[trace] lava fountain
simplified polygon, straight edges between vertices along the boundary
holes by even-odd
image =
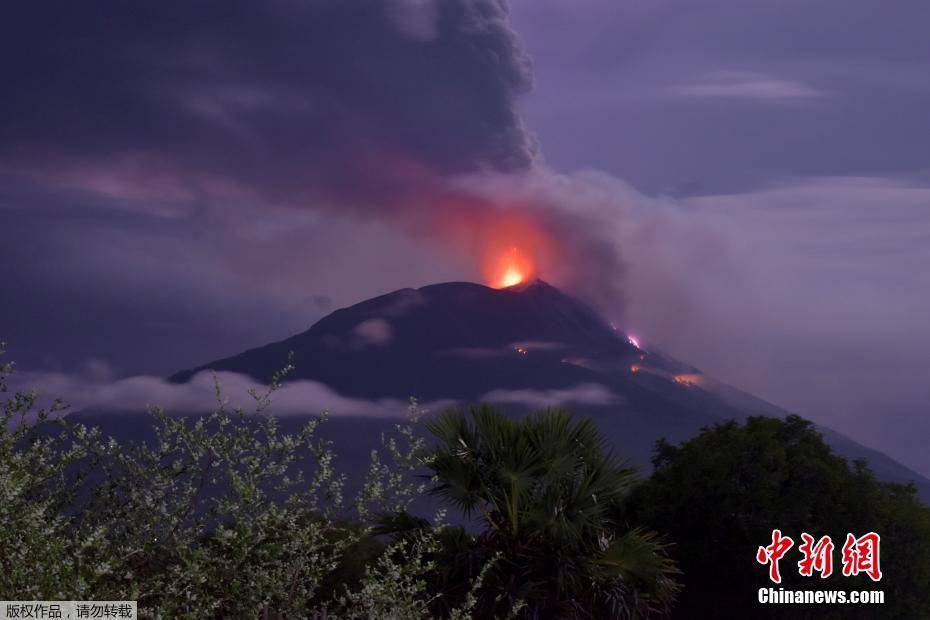
[[[557,244],[551,235],[529,213],[519,212],[510,212],[487,221],[481,232],[481,242],[478,251],[480,271],[486,284],[495,288],[506,288],[530,281],[539,276],[540,272],[545,271],[548,275],[556,254]]]
[[[496,288],[505,288],[517,285],[534,277],[536,271],[532,260],[516,246],[512,246],[508,249],[498,253],[498,257],[490,259],[490,263],[485,269],[485,275],[490,284]]]

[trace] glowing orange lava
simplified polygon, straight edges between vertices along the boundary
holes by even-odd
[[[512,246],[489,260],[485,270],[491,285],[497,288],[504,288],[517,285],[532,278],[536,272],[533,263],[517,246]]]
[[[524,277],[520,271],[514,267],[509,267],[502,275],[499,283],[501,287],[507,287],[516,285],[523,281]]]
[[[515,207],[510,210],[498,212],[478,222],[471,228],[476,236],[473,247],[483,281],[489,286],[497,288],[506,288],[530,282],[544,272],[547,276],[558,280],[560,275],[559,266],[566,262],[554,238],[528,210]]]

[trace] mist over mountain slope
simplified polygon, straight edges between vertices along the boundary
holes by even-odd
[[[395,291],[331,313],[301,334],[173,375],[170,381],[185,382],[205,369],[236,372],[264,381],[285,364],[290,351],[294,353],[295,378],[321,382],[343,395],[364,399],[417,397],[420,401],[495,402],[516,413],[547,406],[564,406],[593,417],[621,454],[640,465],[648,464],[655,441],[662,436],[674,442],[691,437],[702,427],[726,419],[741,419],[751,415],[788,415],[783,409],[720,382],[631,338],[605,321],[587,305],[540,280],[498,290],[473,283],[455,282]],[[924,499],[930,498],[930,482],[885,455],[857,443],[830,429],[822,429],[828,442],[846,458],[866,458],[881,479],[916,482]],[[350,416],[335,421],[333,432],[358,440],[369,426]]]

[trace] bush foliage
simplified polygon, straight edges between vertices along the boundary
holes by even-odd
[[[0,363],[0,551],[0,600],[137,600],[142,618],[513,618],[778,617],[930,617],[930,510],[917,500],[914,486],[878,482],[863,462],[849,463],[831,451],[811,423],[795,416],[718,424],[678,446],[658,442],[652,476],[644,482],[613,454],[592,422],[555,409],[516,419],[484,406],[428,418],[429,443],[415,433],[417,411],[374,451],[359,491],[346,498],[346,477],[334,468],[335,446],[318,436],[326,416],[312,419],[296,432],[284,432],[269,408],[290,367],[277,374],[248,411],[229,407],[217,382],[215,407],[208,415],[179,417],[151,408],[154,441],[119,441],[70,420],[61,400],[42,407],[35,391],[10,391],[6,382],[14,366]],[[756,590],[769,584],[754,554],[777,527],[791,536],[880,532],[884,580],[835,576],[820,583],[799,577],[787,557],[783,562],[784,588],[884,589],[887,604],[870,608],[766,608],[756,604]],[[431,495],[441,508],[430,519],[412,514],[412,501]],[[445,522],[446,510],[454,511],[457,526]]]
[[[744,423],[731,422],[715,425],[677,447],[660,441],[656,450],[653,476],[635,493],[631,518],[668,534],[676,543],[671,550],[683,573],[682,610],[688,610],[684,617],[897,618],[930,618],[930,509],[917,499],[915,486],[880,482],[862,461],[850,463],[833,452],[811,422],[794,415],[783,419],[753,416]],[[780,563],[784,589],[885,590],[885,604],[866,606],[763,606],[755,601],[759,587],[772,587],[766,568],[755,561],[756,549],[769,544],[775,527],[794,539],[795,545]],[[872,531],[879,533],[883,579],[875,584],[867,576],[845,577],[841,574],[840,551],[847,533],[862,535]],[[835,543],[834,574],[826,579],[799,576],[797,564],[802,531],[816,538],[829,534]]]
[[[569,445],[537,434],[545,423],[558,424],[551,431],[565,430],[568,419],[563,413],[543,414],[526,423],[509,427],[516,442],[545,440],[546,460],[529,464],[520,482],[533,497],[507,517],[526,524],[505,532],[489,531],[477,536],[444,524],[442,509],[426,527],[384,528],[409,516],[410,503],[434,484],[442,496],[453,474],[441,452],[429,451],[410,425],[398,425],[398,436],[384,438],[384,450],[372,452],[369,472],[356,498],[344,499],[345,477],[334,470],[334,446],[316,436],[325,416],[308,422],[298,433],[283,433],[268,406],[290,367],[275,376],[266,392],[252,393],[255,410],[229,409],[217,382],[215,410],[207,416],[172,417],[157,407],[150,411],[155,441],[121,443],[95,429],[69,422],[61,401],[40,409],[36,392],[8,392],[7,381],[13,365],[0,366],[0,391],[8,394],[0,423],[0,586],[0,597],[9,600],[137,600],[143,617],[166,618],[375,618],[483,617],[489,608],[503,616],[538,617],[539,604],[531,600],[546,588],[547,606],[557,602],[577,608],[573,616],[590,617],[578,596],[590,583],[547,591],[566,575],[535,571],[520,588],[502,587],[504,579],[522,579],[520,561],[556,550],[565,562],[572,553],[587,573],[571,576],[574,580],[615,580],[608,594],[631,614],[649,608],[634,600],[640,586],[665,570],[661,546],[636,531],[617,538],[608,517],[588,495],[600,494],[605,507],[626,494],[631,475],[600,452],[602,442],[589,422],[576,425],[574,437],[588,445],[557,460],[555,454]],[[569,503],[572,512],[547,525],[538,521],[547,500]],[[611,566],[610,561],[633,548],[642,566]],[[573,541],[570,520],[584,510],[592,519]],[[467,565],[449,564],[456,539],[470,560]],[[568,538],[548,541],[559,526]],[[433,468],[432,474],[413,476],[424,464]]]
[[[396,510],[412,498],[413,487],[399,483],[405,472],[387,469],[375,456],[363,491],[350,507],[343,500],[344,478],[333,469],[334,448],[315,434],[324,417],[311,421],[296,434],[282,433],[267,408],[288,369],[274,378],[266,393],[254,393],[255,411],[228,410],[217,383],[217,406],[209,416],[173,418],[160,409],[151,409],[156,441],[124,444],[102,436],[99,430],[69,423],[60,402],[38,410],[36,392],[15,392],[6,400],[0,422],[0,562],[0,595],[9,600],[137,600],[143,615],[161,618],[248,617],[315,617],[325,612],[327,618],[422,618],[428,615],[423,576],[432,568],[424,559],[432,544],[429,535],[387,547],[372,538],[363,520],[347,521],[346,515],[369,513],[373,506]],[[0,368],[0,390],[6,393],[10,363]],[[409,465],[413,456],[402,454],[394,441],[389,445]]]

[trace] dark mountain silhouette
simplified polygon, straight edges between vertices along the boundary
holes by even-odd
[[[399,397],[474,399],[493,389],[554,389],[574,386],[583,381],[600,381],[600,373],[560,360],[582,356],[595,360],[626,362],[638,356],[638,350],[585,305],[540,280],[529,285],[500,290],[470,283],[452,283],[400,290],[333,312],[299,335],[174,375],[172,381],[185,381],[204,369],[232,371],[265,380],[284,363],[290,350],[295,353],[296,378],[317,380],[346,395],[369,398],[390,396]]]
[[[232,371],[265,381],[285,364],[289,352],[294,352],[295,378],[319,381],[345,396],[371,399],[416,397],[422,402],[451,399],[461,402],[488,401],[506,403],[508,410],[518,412],[560,402],[580,413],[594,417],[602,431],[613,440],[619,453],[642,465],[648,464],[655,441],[662,436],[676,442],[695,435],[701,427],[727,419],[741,419],[751,415],[788,415],[783,409],[705,376],[700,371],[648,347],[639,348],[626,334],[613,328],[590,307],[541,280],[505,289],[494,289],[471,283],[449,283],[396,291],[333,312],[299,335],[173,375],[170,380],[183,383],[202,370]],[[832,447],[849,459],[866,458],[879,478],[902,482],[915,481],[925,501],[930,499],[930,482],[882,453],[868,448],[830,429],[821,429]],[[349,417],[331,420],[330,434],[351,438],[352,452],[363,456],[385,428],[384,421]]]

